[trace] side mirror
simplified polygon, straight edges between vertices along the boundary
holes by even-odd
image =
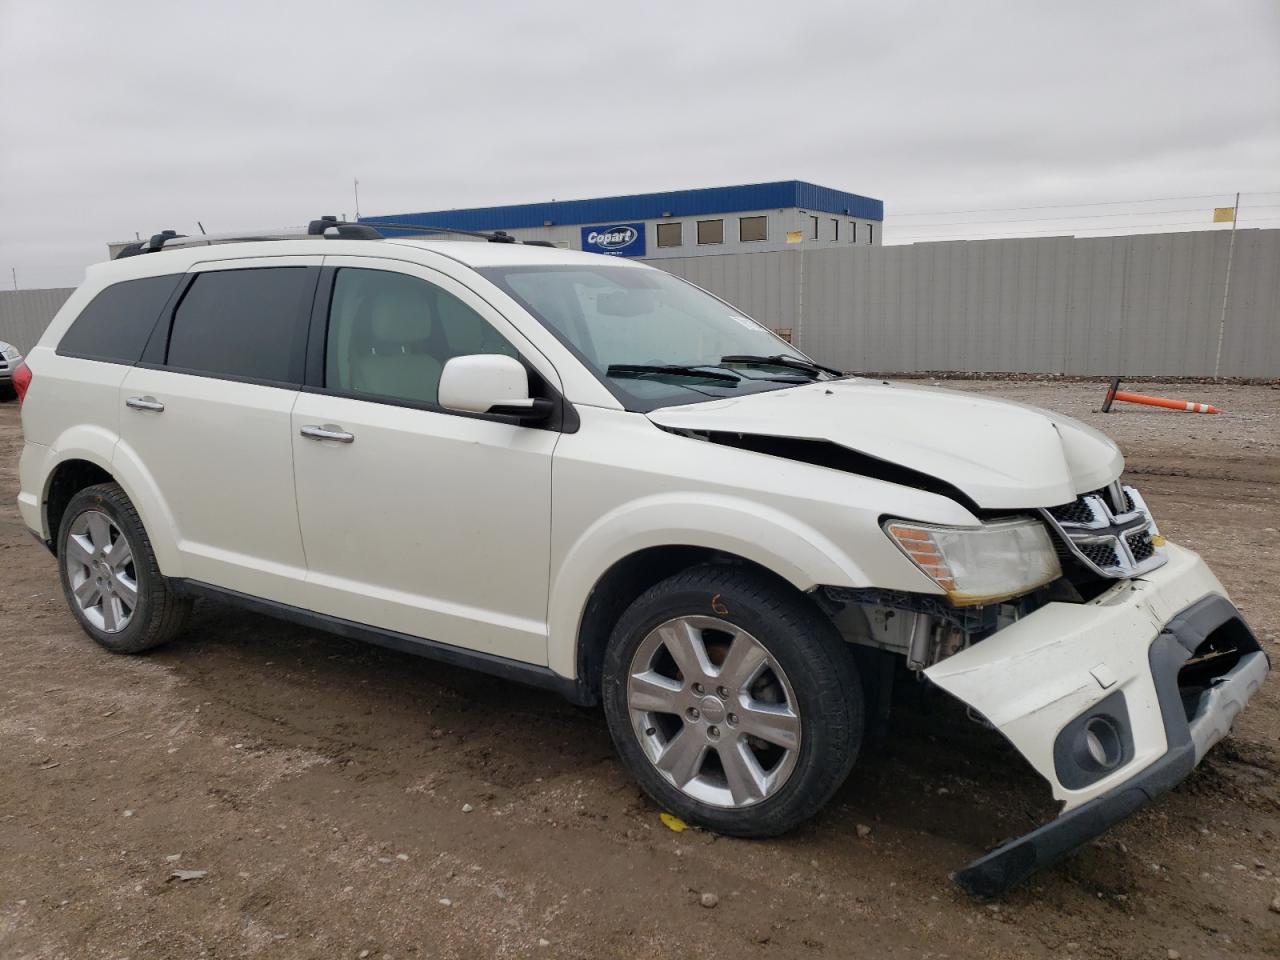
[[[478,354],[451,358],[441,372],[438,390],[439,403],[446,409],[462,412],[510,416],[529,421],[545,419],[555,406],[551,400],[529,397],[528,373],[523,365],[513,357],[497,354]]]

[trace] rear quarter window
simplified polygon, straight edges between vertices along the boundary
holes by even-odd
[[[104,289],[84,308],[63,336],[56,351],[59,355],[127,364],[137,363],[166,303],[181,279],[181,274],[151,277],[119,282]]]

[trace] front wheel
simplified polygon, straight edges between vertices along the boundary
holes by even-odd
[[[678,574],[647,591],[626,611],[612,633],[604,664],[604,705],[611,733],[622,758],[647,793],[662,807],[685,820],[731,836],[762,837],[783,833],[813,815],[843,782],[857,756],[863,724],[862,692],[853,660],[831,623],[807,599],[764,574],[733,567],[703,567]]]

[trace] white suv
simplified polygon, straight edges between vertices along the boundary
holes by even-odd
[[[123,259],[93,267],[25,361],[20,509],[27,526],[57,555],[69,608],[92,638],[111,651],[140,652],[179,633],[197,597],[212,598],[558,691],[578,704],[601,703],[621,758],[656,804],[696,824],[738,836],[776,835],[816,813],[847,776],[871,719],[884,715],[894,672],[918,674],[968,705],[971,718],[999,730],[1049,782],[1064,811],[1055,821],[982,857],[956,876],[972,894],[991,895],[1065,853],[1187,775],[1262,682],[1269,663],[1221,585],[1196,554],[1164,541],[1137,491],[1121,482],[1122,454],[1099,432],[1053,413],[972,395],[845,376],[820,366],[727,303],[665,272],[634,262],[519,243],[378,239],[372,230],[321,224],[313,238],[216,243],[158,236]]]

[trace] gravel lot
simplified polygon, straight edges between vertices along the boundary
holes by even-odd
[[[997,736],[958,720],[954,708],[919,689],[903,699],[889,748],[866,754],[824,815],[786,839],[755,843],[667,829],[615,760],[601,714],[575,709],[553,696],[208,603],[200,604],[187,637],[146,657],[114,657],[88,642],[64,608],[53,558],[28,538],[13,503],[20,438],[17,405],[3,404],[0,418],[0,957],[87,958],[886,957],[1275,957],[1279,954],[1280,886],[1280,686],[1268,682],[1233,733],[1179,789],[995,905],[974,904],[950,884],[947,872],[1053,814],[1046,787]],[[1167,535],[1204,553],[1273,653],[1280,650],[1280,390],[1265,386],[1141,385],[1142,391],[1213,402],[1229,412],[1217,418],[1126,406],[1100,416],[1103,384],[967,381],[947,384],[1057,409],[1103,427],[1124,445],[1131,479],[1143,489]],[[169,879],[175,869],[208,871],[200,880]]]

